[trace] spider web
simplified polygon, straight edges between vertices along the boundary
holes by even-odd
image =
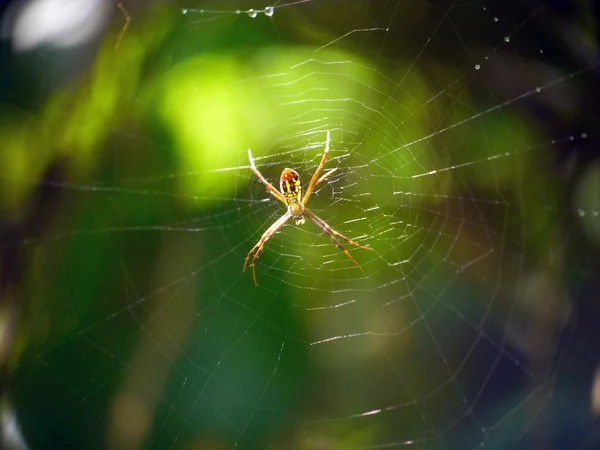
[[[138,15],[112,58],[151,44],[139,37],[149,35],[162,43],[138,75],[148,83],[126,97],[127,115],[114,126],[97,164],[105,171],[36,180],[40,185],[65,197],[58,216],[42,236],[13,239],[31,258],[26,293],[33,300],[27,316],[28,343],[13,373],[16,411],[30,448],[366,448],[553,448],[583,446],[584,434],[573,430],[590,417],[591,388],[579,359],[592,338],[580,337],[576,301],[591,273],[564,219],[571,216],[590,238],[597,236],[597,184],[593,174],[581,178],[567,207],[557,161],[563,151],[585,146],[597,138],[593,125],[578,118],[588,80],[599,64],[575,43],[565,51],[545,26],[573,32],[552,3],[438,2],[220,2],[217,6],[180,1],[162,6],[163,22],[150,10],[151,34]],[[282,169],[294,168],[306,186],[321,159],[328,130],[332,137],[325,169],[338,168],[312,195],[308,207],[337,231],[375,250],[346,247],[361,266],[354,265],[315,224],[288,224],[269,241],[256,264],[259,287],[254,287],[251,272],[242,273],[243,260],[265,230],[286,211],[250,171],[246,148],[251,148],[259,171],[277,187]]]

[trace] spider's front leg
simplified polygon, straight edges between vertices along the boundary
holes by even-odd
[[[255,285],[258,286],[256,275],[255,264],[257,260],[262,252],[266,244],[276,233],[280,229],[284,226],[286,222],[290,219],[291,215],[287,212],[269,227],[263,234],[258,242],[251,250],[248,254],[245,260],[243,268],[243,272],[245,272],[251,257],[252,257],[252,262],[251,264],[253,273],[253,277]]]
[[[266,180],[266,179],[257,168],[255,164],[254,159],[252,155],[251,149],[248,149],[248,155],[251,168],[259,180],[264,184],[266,188],[276,199],[285,204],[286,204],[285,198],[283,196],[273,185]]]
[[[326,144],[325,149],[323,153],[321,161],[319,165],[313,175],[310,181],[305,194],[302,200],[303,205],[307,203],[315,187],[326,178],[333,173],[337,169],[333,169],[327,172],[324,176],[319,179],[318,177],[321,172],[322,171],[329,152],[330,138],[330,132],[328,129],[327,133]]]

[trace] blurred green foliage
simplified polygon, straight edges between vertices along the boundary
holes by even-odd
[[[19,405],[26,412],[22,422],[36,448],[110,448],[111,406],[119,396],[140,391],[151,417],[145,440],[149,447],[170,448],[174,441],[216,435],[233,444],[241,433],[248,437],[247,448],[260,448],[280,427],[297,440],[286,448],[315,448],[287,419],[313,407],[311,384],[323,379],[327,369],[356,370],[333,350],[329,361],[311,361],[316,319],[306,309],[323,303],[341,304],[345,288],[337,290],[338,273],[318,277],[320,260],[336,251],[321,234],[295,231],[263,255],[259,290],[241,270],[244,255],[280,210],[257,202],[267,196],[248,169],[246,148],[271,172],[270,156],[285,153],[310,176],[315,161],[301,161],[293,150],[307,147],[306,124],[320,123],[318,143],[323,142],[325,127],[333,128],[349,157],[336,162],[347,174],[345,200],[368,190],[370,198],[337,205],[325,197],[314,201],[341,225],[374,204],[382,209],[375,219],[345,228],[369,237],[377,254],[364,256],[365,278],[358,278],[347,299],[365,308],[318,324],[338,335],[375,328],[391,320],[384,312],[375,314],[369,287],[384,286],[377,294],[391,303],[410,296],[427,306],[435,304],[428,290],[409,278],[434,273],[428,284],[449,284],[455,275],[443,261],[469,261],[484,248],[493,248],[503,236],[488,232],[477,204],[449,205],[448,198],[492,197],[509,203],[525,216],[533,254],[541,250],[554,227],[544,210],[556,198],[546,178],[529,179],[531,191],[543,199],[535,209],[520,204],[521,180],[539,161],[531,149],[541,139],[530,118],[516,110],[476,115],[466,95],[458,102],[437,94],[457,79],[458,69],[437,65],[436,79],[401,57],[377,68],[370,56],[332,45],[324,48],[284,42],[274,46],[272,37],[250,20],[232,19],[205,31],[206,22],[186,24],[170,3],[137,17],[117,50],[114,46],[117,28],[106,39],[89,71],[59,90],[33,115],[4,116],[0,125],[3,149],[0,155],[0,211],[15,217],[27,215],[31,194],[43,183],[46,170],[57,161],[66,161],[63,180],[46,188],[59,190],[64,199],[38,241],[22,243],[23,251],[32,253],[21,294],[30,306],[17,351],[24,351],[23,364],[16,367]],[[382,426],[323,427],[327,449],[370,446],[387,430]],[[402,304],[397,323],[410,328],[396,345],[401,350],[413,340],[420,349],[420,332],[409,327],[422,313]],[[164,370],[171,372],[145,388],[127,384],[127,374],[139,370],[150,378]],[[344,359],[378,353],[367,339],[351,347]],[[284,255],[295,254],[311,245],[306,272]],[[400,262],[409,258],[425,265],[421,273],[403,272]],[[358,394],[349,410],[363,410],[368,402]],[[263,215],[253,214],[244,201],[253,199]],[[343,406],[327,411],[330,416],[346,414]],[[492,254],[490,265],[502,263]]]

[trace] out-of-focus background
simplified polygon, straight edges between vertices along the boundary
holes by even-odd
[[[596,2],[526,1],[260,1],[21,0],[6,3],[1,11],[0,98],[0,308],[1,446],[7,449],[394,449],[600,449],[600,324],[598,254],[600,242],[600,104],[599,9]],[[313,223],[287,225],[267,244],[256,265],[258,287],[242,268],[245,257],[265,230],[286,211],[260,184],[250,169],[247,150],[251,148],[259,169],[277,188],[283,168],[297,169],[306,187],[322,156],[328,131],[332,135],[326,169],[338,169],[311,197],[309,207],[338,231],[374,249],[349,248],[359,269]]]

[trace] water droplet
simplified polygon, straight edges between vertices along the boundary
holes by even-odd
[[[181,13],[185,15],[186,14],[188,13],[188,9],[184,9],[186,8],[182,9],[181,8]]]
[[[479,70],[480,69],[480,65],[478,64],[476,65],[475,66],[475,70]]]
[[[274,14],[274,7],[272,6],[267,6],[269,7],[265,7],[264,14],[269,17],[272,17]]]
[[[535,89],[537,93],[541,92],[541,88],[540,87],[536,87]]]
[[[541,49],[539,50],[540,54],[543,54],[544,53],[543,49]]]
[[[256,18],[258,14],[258,12],[253,9],[249,9],[247,13],[251,18]]]
[[[593,216],[597,216],[596,217],[599,215],[599,210],[598,208],[594,208],[592,212]]]
[[[570,141],[574,141],[575,137],[574,139],[574,136],[571,136],[569,137]]]
[[[587,133],[583,132],[582,134],[581,132],[581,137],[584,139],[588,138],[587,137]]]
[[[498,18],[496,17],[493,18],[494,22],[498,22]]]
[[[584,217],[586,214],[586,210],[584,208],[580,207],[579,209],[578,207],[578,213],[580,217]]]
[[[504,39],[504,41],[508,43],[509,41],[510,43],[510,37],[508,36],[507,35]]]

